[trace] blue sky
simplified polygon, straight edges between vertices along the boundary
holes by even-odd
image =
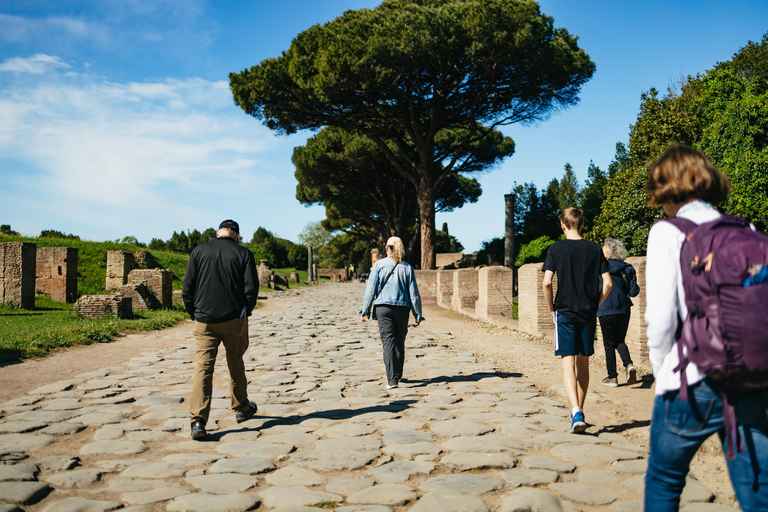
[[[0,222],[33,237],[44,229],[55,229],[96,241],[134,236],[147,243],[153,237],[168,239],[174,230],[205,229],[228,217],[238,220],[247,238],[259,225],[294,241],[307,223],[324,218],[323,207],[305,207],[296,200],[291,154],[311,133],[279,138],[233,104],[227,76],[287,50],[294,36],[311,25],[333,19],[348,9],[373,7],[380,2],[367,0],[214,1],[192,0],[5,0],[0,3]],[[503,197],[517,183],[533,181],[539,188],[561,174],[567,161],[584,181],[590,159],[605,170],[613,157],[616,142],[627,142],[630,124],[636,119],[641,93],[653,87],[663,91],[686,75],[699,73],[730,57],[749,40],[758,41],[768,29],[768,1],[603,1],[541,0],[541,10],[575,35],[597,66],[593,79],[582,89],[580,104],[535,126],[514,126],[504,129],[516,142],[516,153],[480,179],[484,192],[479,202],[436,218],[439,227],[444,221],[469,251],[478,249],[482,241],[504,234]]]

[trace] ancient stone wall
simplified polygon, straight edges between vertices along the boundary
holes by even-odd
[[[436,270],[436,302],[438,306],[446,308],[451,308],[451,305],[453,293],[453,270]]]
[[[646,307],[646,257],[631,257],[624,260],[635,268],[637,275],[637,281],[640,288],[639,295],[631,298],[633,305],[626,339],[626,343],[632,356],[643,360],[647,360],[649,355],[648,351],[647,324],[644,320],[644,315]]]
[[[347,268],[337,269],[333,269],[317,268],[317,276],[329,278],[333,281],[340,282],[347,282],[349,277],[349,271]]]
[[[274,289],[274,281],[273,276],[274,272],[269,268],[267,260],[260,260],[260,263],[257,267],[257,271],[259,282],[259,286],[261,287]]]
[[[120,294],[125,297],[130,298],[133,311],[134,310],[153,310],[161,308],[163,306],[154,293],[151,292],[144,282],[134,282],[122,286],[120,290]]]
[[[128,275],[134,267],[134,257],[132,253],[124,251],[107,251],[106,274],[105,290],[109,291],[118,290],[127,282]]]
[[[415,270],[415,275],[422,303],[423,304],[428,304],[433,305],[437,303],[436,288],[437,270]]]
[[[476,316],[475,307],[478,295],[478,269],[460,269],[453,272],[453,292],[451,305],[454,310],[472,316]]]
[[[81,297],[75,302],[73,310],[75,316],[87,319],[102,318],[132,318],[132,302],[130,298],[119,295],[86,295]]]
[[[63,302],[75,302],[77,295],[78,252],[77,248],[61,247],[38,247],[36,251],[36,282],[35,287],[38,292],[50,296],[54,301]]]
[[[543,272],[541,272],[542,263],[529,263],[518,268],[518,314],[519,322],[518,327],[522,331],[537,335],[550,334],[554,333],[554,325],[551,316],[548,311],[543,292],[542,286]],[[557,294],[557,275],[553,279],[553,296]]]
[[[0,243],[0,303],[9,305],[16,308],[34,309],[35,305],[36,255],[36,245],[32,243],[15,242]]]
[[[513,273],[511,269],[501,266],[482,267],[478,272],[478,298],[476,304],[476,315],[480,318],[486,319],[493,315],[502,315],[511,319],[513,311],[512,305],[513,301],[513,294],[512,290],[513,280]]]
[[[436,261],[435,265],[439,268],[446,268],[444,267],[454,268],[458,267],[460,263],[464,259],[464,255],[460,252],[455,253],[437,253],[435,256]]]
[[[127,280],[128,284],[132,284],[145,283],[151,293],[153,293],[162,307],[170,308],[173,303],[173,295],[172,282],[173,276],[171,271],[167,269],[135,269],[130,271]],[[133,309],[137,309],[135,303]]]
[[[159,265],[153,256],[149,251],[144,250],[134,251],[135,266],[141,269],[154,269],[159,267]]]

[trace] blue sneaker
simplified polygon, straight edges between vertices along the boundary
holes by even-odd
[[[571,426],[570,433],[583,433],[587,429],[587,425],[585,421],[584,413],[580,410],[571,416]]]

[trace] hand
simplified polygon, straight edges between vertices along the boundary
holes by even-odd
[[[420,323],[424,320],[423,316],[422,318],[416,320],[414,326],[417,327],[421,324]]]
[[[360,318],[361,322],[365,322],[367,319],[368,318],[367,315],[363,314],[362,314]]]
[[[556,323],[556,313],[554,312],[550,312],[553,323],[557,324]]]

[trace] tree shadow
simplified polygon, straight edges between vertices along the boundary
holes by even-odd
[[[466,375],[460,375],[440,376],[427,379],[401,379],[401,382],[411,384],[417,384],[412,386],[409,385],[409,388],[425,387],[431,384],[442,383],[475,382],[488,378],[500,377],[501,378],[520,378],[525,375],[519,373],[500,372],[483,372]]]
[[[417,403],[417,400],[396,400],[387,404],[365,407],[358,409],[332,409],[324,411],[318,411],[305,415],[294,415],[283,417],[272,416],[254,415],[252,419],[267,418],[269,419],[259,426],[251,428],[243,426],[238,428],[230,429],[209,433],[204,441],[217,441],[226,435],[239,432],[258,431],[267,430],[275,426],[288,425],[299,425],[304,421],[317,418],[326,419],[343,420],[370,413],[383,412],[389,412],[398,413],[410,408],[411,404]]]

